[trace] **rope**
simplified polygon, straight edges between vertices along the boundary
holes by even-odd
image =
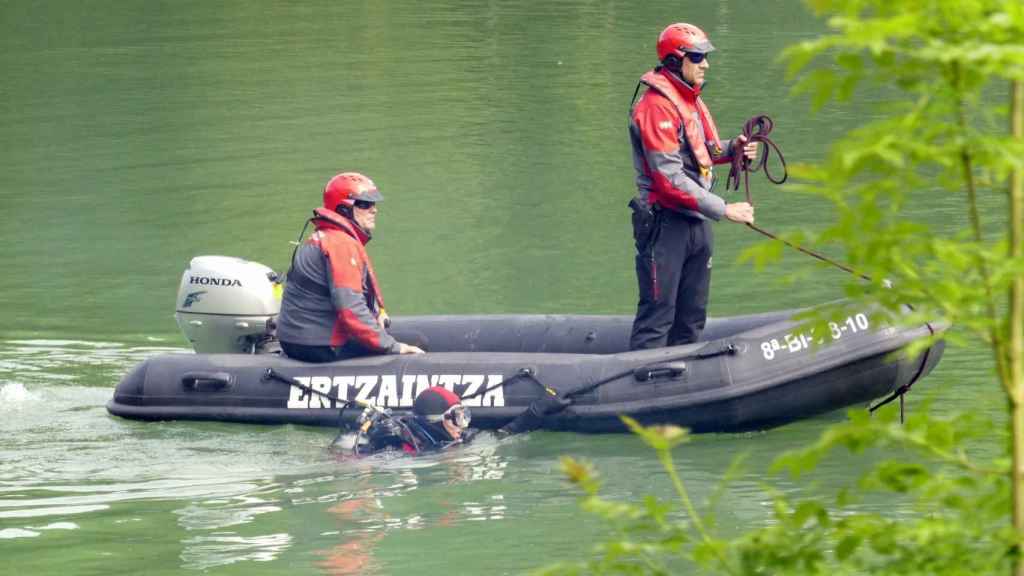
[[[545,393],[556,396],[558,395],[556,391],[545,385],[536,378],[533,369],[529,368],[522,368],[507,380],[503,380],[492,385],[481,389],[472,394],[460,397],[462,401],[483,395],[495,389],[506,385],[520,378],[525,378],[539,386]]]
[[[278,372],[272,368],[267,368],[261,376],[261,381],[272,381],[296,387],[311,395],[316,395],[324,399],[341,403],[338,413],[338,433],[330,445],[335,446],[345,431],[344,424],[344,413],[345,409],[352,405],[352,401],[336,397],[320,391],[299,382],[293,378],[288,377]],[[355,446],[358,449],[358,437]]]
[[[742,150],[734,150],[729,173],[726,184],[726,190],[739,190],[742,179],[747,204],[754,205],[749,183],[749,176],[751,172],[763,171],[767,179],[774,184],[783,184],[788,178],[788,171],[784,157],[780,149],[769,136],[774,127],[774,122],[766,115],[753,116],[744,124],[742,135],[748,143],[760,143],[764,151],[756,161],[746,157]],[[870,277],[815,251],[803,247],[782,238],[752,223],[747,223],[746,227],[769,238],[780,242],[796,250],[870,282]],[[768,160],[773,150],[779,158],[783,172],[780,178],[773,176],[768,167]]]
[[[753,202],[749,184],[749,173],[763,170],[768,180],[775,184],[783,184],[788,177],[785,160],[779,147],[768,137],[775,125],[768,116],[760,115],[750,118],[744,125],[742,135],[749,142],[761,143],[764,147],[764,152],[756,162],[746,157],[742,150],[734,150],[726,186],[727,190],[738,190],[742,179],[747,202],[753,206]],[[870,282],[873,278],[812,250],[799,246],[753,224],[748,222],[747,227],[767,237],[780,242],[796,250]],[[871,413],[899,397],[900,403],[900,422],[904,422],[904,396],[922,375],[927,364],[931,348],[929,347],[924,353],[922,361],[915,374],[906,385],[901,386],[888,397],[868,409]],[[768,168],[768,159],[773,149],[778,156],[784,173],[781,178],[773,177]],[[925,322],[931,335],[935,336],[935,331],[930,322]]]
[[[898,397],[900,401],[900,422],[903,423],[905,414],[904,396],[920,378],[923,374],[929,358],[931,347],[928,347],[925,351],[920,365],[914,375],[907,384],[901,386],[885,399],[877,403],[873,406],[869,407],[869,412],[871,413],[891,402]],[[926,321],[926,325],[932,337],[935,335],[935,331],[931,324]]]
[[[788,179],[788,172],[783,154],[779,148],[769,137],[774,127],[774,122],[767,115],[759,115],[751,118],[744,124],[742,136],[746,139],[746,143],[761,143],[764,147],[764,153],[756,161],[749,158],[741,151],[734,150],[731,166],[726,185],[727,190],[739,190],[741,174],[743,179],[748,203],[752,203],[749,185],[749,173],[763,170],[768,180],[775,184],[782,184]],[[783,170],[781,178],[774,178],[768,168],[768,159],[773,149],[778,156]]]

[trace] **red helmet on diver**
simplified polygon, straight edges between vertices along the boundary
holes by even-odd
[[[696,26],[686,23],[674,23],[665,28],[659,35],[657,43],[657,52],[659,61],[663,61],[671,54],[683,59],[686,53],[692,53],[707,54],[715,49],[709,40],[705,32]]]
[[[364,175],[356,172],[346,172],[338,174],[329,180],[323,191],[323,207],[329,210],[339,212],[339,206],[343,206],[351,215],[351,210],[356,201],[375,202],[382,200],[382,196],[371,179]]]
[[[421,392],[415,399],[413,405],[413,413],[430,423],[439,423],[445,420],[449,420],[459,428],[464,428],[468,427],[471,417],[469,409],[463,406],[458,395],[441,386],[432,386]]]

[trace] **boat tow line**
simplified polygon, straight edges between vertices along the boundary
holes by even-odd
[[[780,185],[788,179],[788,172],[783,154],[778,146],[769,136],[775,124],[767,115],[759,115],[750,118],[744,125],[742,135],[748,143],[761,143],[765,152],[755,161],[748,158],[740,151],[734,151],[730,169],[726,184],[726,190],[739,190],[742,179],[747,203],[754,206],[749,184],[749,176],[751,172],[763,171],[766,177],[771,183]],[[746,223],[747,227],[769,238],[780,242],[798,251],[870,282],[870,277],[848,266],[815,251],[798,245],[752,223]],[[770,173],[768,166],[768,159],[773,149],[778,156],[783,170],[782,176],[777,178]]]
[[[763,170],[767,179],[774,184],[782,184],[788,179],[788,173],[784,157],[780,149],[768,136],[774,127],[774,122],[767,115],[759,115],[750,118],[744,125],[742,135],[749,142],[761,143],[764,147],[764,152],[756,162],[748,158],[743,154],[734,152],[725,190],[739,190],[742,179],[747,203],[753,206],[753,202],[749,184],[749,173]],[[771,239],[776,240],[796,250],[869,282],[874,281],[870,276],[815,251],[798,245],[782,238],[752,223],[747,223],[747,227]],[[890,396],[869,408],[871,413],[899,397],[900,403],[900,421],[903,422],[905,413],[904,396],[923,374],[931,348],[925,350],[922,362],[917,372],[910,381],[893,392]],[[770,172],[768,166],[768,158],[772,150],[778,155],[783,171],[781,178],[774,177]],[[935,331],[930,322],[925,322],[931,336],[935,336]]]

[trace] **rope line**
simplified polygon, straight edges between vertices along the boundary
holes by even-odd
[[[739,190],[742,182],[747,203],[754,205],[749,183],[750,172],[763,171],[767,179],[774,184],[782,184],[789,178],[785,159],[779,147],[769,136],[775,126],[771,118],[765,115],[760,115],[749,118],[743,127],[742,134],[747,143],[755,143],[763,145],[763,153],[755,161],[747,157],[742,150],[734,150],[729,173],[726,184],[726,190]],[[798,245],[752,223],[746,223],[748,228],[769,238],[780,242],[796,250],[870,282],[873,278],[818,252]],[[769,169],[769,158],[773,150],[778,157],[783,171],[781,177],[775,177]]]

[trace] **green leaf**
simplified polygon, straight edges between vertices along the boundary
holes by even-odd
[[[645,427],[641,425],[635,420],[626,415],[619,416],[631,431],[641,437],[644,442],[656,450],[661,451],[669,451],[678,444],[689,441],[689,435],[688,430],[672,425],[668,425]]]

